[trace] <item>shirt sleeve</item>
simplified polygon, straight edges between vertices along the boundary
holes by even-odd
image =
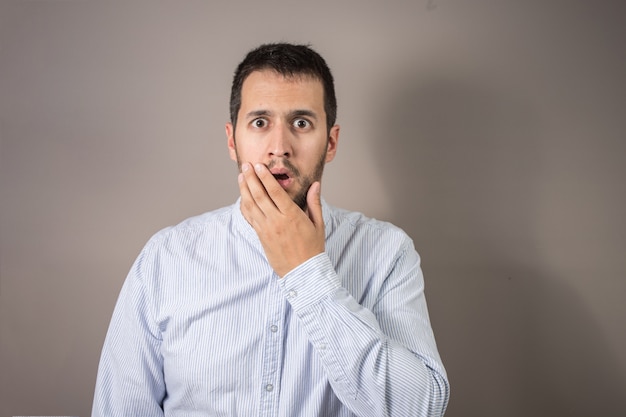
[[[443,416],[448,402],[450,389],[446,374],[438,353],[427,310],[419,256],[408,243],[399,253],[392,268],[378,292],[375,304],[368,309],[359,304],[351,294],[344,288],[326,252],[318,255],[288,273],[280,282],[282,290],[309,336],[310,341],[322,362],[334,391],[340,400],[358,416]]]
[[[130,272],[120,292],[105,340],[100,360],[92,410],[92,417],[113,417],[140,416],[163,417],[162,405],[165,394],[162,359],[160,353],[160,332],[151,317],[150,306],[142,278],[141,258],[138,258]]]

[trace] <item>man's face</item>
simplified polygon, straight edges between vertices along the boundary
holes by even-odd
[[[271,70],[252,72],[245,80],[242,87],[241,100],[236,126],[227,122],[226,129],[230,157],[240,166],[245,162],[265,164],[288,195],[302,208],[306,208],[306,194],[313,181],[321,180],[324,165],[335,157],[340,126],[334,125],[328,134],[325,115],[323,86],[319,80],[305,76],[301,77],[287,78]]]

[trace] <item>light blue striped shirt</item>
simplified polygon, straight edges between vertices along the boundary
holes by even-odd
[[[279,278],[268,264],[258,236],[242,216],[238,202],[233,205],[189,219],[176,226],[162,230],[150,239],[136,260],[121,290],[104,344],[98,372],[93,409],[93,417],[150,416],[290,416],[401,416],[443,416],[449,397],[449,386],[429,321],[419,257],[406,233],[393,225],[329,206],[323,201],[326,241],[326,250]]]

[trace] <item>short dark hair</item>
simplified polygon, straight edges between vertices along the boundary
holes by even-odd
[[[330,70],[323,58],[308,45],[302,45],[286,43],[271,43],[262,45],[250,51],[236,69],[232,83],[230,101],[230,115],[232,124],[236,127],[237,117],[241,104],[242,87],[245,80],[252,72],[270,69],[286,77],[309,76],[321,81],[324,93],[324,108],[326,115],[328,132],[335,123],[337,115],[337,104],[334,86],[334,80]]]

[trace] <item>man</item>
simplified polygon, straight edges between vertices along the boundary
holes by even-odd
[[[319,197],[323,166],[335,157],[339,136],[333,78],[324,60],[306,45],[268,44],[251,51],[236,70],[231,93],[231,122],[225,126],[230,157],[238,163],[240,199],[233,205],[186,220],[153,236],[136,260],[121,290],[102,352],[92,416],[443,416],[449,397],[449,385],[429,323],[419,258],[406,234],[392,225],[329,206]]]

